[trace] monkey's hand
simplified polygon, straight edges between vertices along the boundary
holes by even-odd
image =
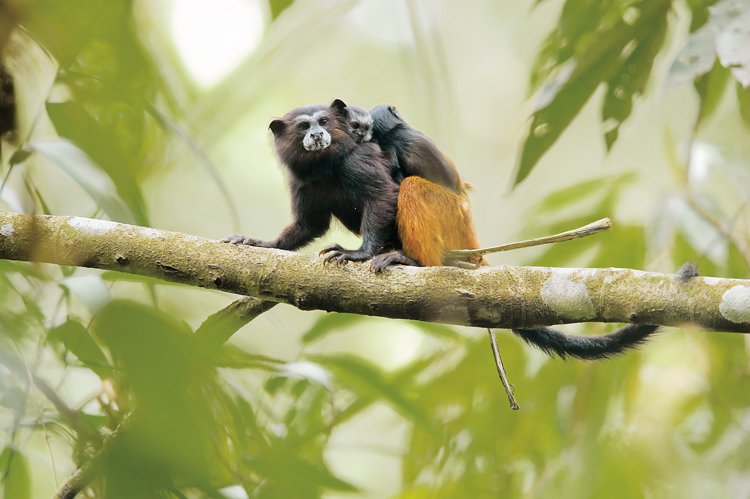
[[[252,246],[257,247],[270,248],[274,247],[272,243],[246,237],[242,235],[231,235],[222,239],[221,242],[225,243],[236,244],[240,244]]]
[[[364,261],[374,257],[371,252],[363,250],[347,250],[343,248],[338,244],[334,244],[326,247],[319,251],[319,255],[324,255],[323,263],[326,265],[333,262],[338,266],[346,265],[350,261]]]

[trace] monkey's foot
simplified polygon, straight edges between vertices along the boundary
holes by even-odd
[[[378,273],[382,272],[387,267],[397,264],[415,266],[420,266],[420,264],[415,260],[407,256],[402,251],[393,251],[388,253],[380,254],[374,257],[371,263],[371,270]]]
[[[242,235],[230,235],[222,239],[221,242],[225,243],[236,244],[240,244],[252,246],[257,247],[270,247],[269,244],[264,241],[259,240],[246,237]]]
[[[339,266],[345,265],[350,261],[364,261],[369,259],[373,256],[369,252],[360,250],[346,250],[337,244],[334,244],[326,247],[319,251],[319,255],[324,255],[323,264],[327,265],[332,262]]]

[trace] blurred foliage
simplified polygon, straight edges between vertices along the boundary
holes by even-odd
[[[229,306],[194,328],[185,321],[190,305],[165,305],[167,296],[179,303],[185,288],[127,275],[0,261],[0,421],[4,427],[0,467],[2,498],[48,497],[77,468],[93,460],[98,464],[87,497],[218,497],[303,498],[372,495],[353,470],[365,467],[380,482],[392,482],[396,497],[747,497],[750,472],[748,341],[741,336],[692,332],[656,339],[641,351],[602,364],[547,360],[506,334],[499,342],[522,407],[518,413],[508,410],[485,337],[438,324],[397,323],[419,336],[421,346],[388,369],[362,351],[355,354],[332,347],[342,335],[382,330],[396,323],[347,314],[323,314],[299,334],[296,356],[278,359],[255,345],[261,328],[255,320],[245,330],[253,343],[216,345],[245,324]],[[697,262],[705,275],[750,276],[747,212],[748,157],[715,155],[702,131],[727,101],[743,123],[750,123],[746,52],[750,9],[747,1],[659,0],[565,1],[531,69],[531,88],[540,91],[514,182],[522,182],[595,94],[600,95],[604,142],[609,151],[648,85],[679,20],[688,25],[684,47],[670,65],[668,86],[693,84],[698,98],[688,158],[680,158],[670,136],[665,136],[674,185],[658,192],[658,209],[647,223],[624,216],[610,233],[553,246],[535,253],[528,264],[645,268],[655,261],[672,270],[688,260]],[[233,204],[219,172],[196,141],[186,113],[202,96],[134,13],[139,3],[122,0],[0,2],[0,47],[20,92],[50,80],[39,101],[20,107],[16,140],[3,142],[14,154],[2,156],[2,193],[29,197],[35,211],[50,214],[49,192],[39,188],[41,174],[29,166],[44,159],[69,178],[96,207],[93,215],[147,225],[152,217],[143,187],[150,177],[169,168],[175,151],[191,155]],[[617,212],[629,203],[639,175],[631,172],[606,174],[557,189],[531,207],[525,236],[559,232]],[[311,23],[299,18],[304,2],[268,1],[269,26],[282,26],[258,50],[267,62],[284,43],[304,45]],[[363,458],[335,458],[342,448],[365,447],[364,441],[383,445],[368,452],[396,456],[400,471],[382,474]],[[255,82],[242,82],[233,93],[209,94],[206,99],[229,110],[239,101],[264,100]],[[697,154],[712,156],[711,182],[698,182]],[[258,61],[251,58],[241,74],[254,74]],[[43,52],[44,64],[33,63],[33,52]],[[13,186],[6,182],[16,174],[23,181]],[[17,21],[21,26],[10,39],[7,34]],[[333,7],[318,14],[330,18]]]
[[[600,86],[606,87],[601,108],[601,120],[607,150],[611,149],[617,139],[620,127],[631,114],[634,100],[644,92],[657,56],[667,39],[670,12],[678,3],[671,0],[627,0],[587,1],[567,0],[562,8],[557,27],[550,33],[540,51],[531,74],[531,87],[539,92],[527,136],[524,142],[514,183],[518,184],[527,177],[539,160],[556,141]],[[741,0],[691,0],[685,2],[691,14],[691,34],[685,46],[672,65],[667,84],[670,88],[685,83],[694,83],[701,102],[701,109],[696,126],[711,114],[728,80],[727,75],[731,72],[738,92],[741,116],[746,117],[745,90],[750,84],[750,59],[744,49],[750,42],[750,4]]]

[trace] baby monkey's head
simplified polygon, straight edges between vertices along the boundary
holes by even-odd
[[[355,139],[357,143],[367,142],[372,139],[373,120],[369,112],[365,109],[358,106],[346,106],[347,118],[347,123],[351,134]]]

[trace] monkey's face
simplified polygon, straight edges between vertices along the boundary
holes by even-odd
[[[372,137],[373,120],[368,111],[358,107],[350,106],[347,108],[348,112],[348,124],[350,133],[358,144],[370,141]]]
[[[306,151],[312,152],[325,150],[331,145],[332,139],[331,135],[332,117],[327,109],[322,106],[309,106],[305,108],[299,108],[289,113],[282,119],[272,120],[270,127],[278,144],[283,143],[285,148],[293,149],[301,146]]]
[[[330,118],[326,110],[322,110],[310,115],[305,114],[295,117],[293,124],[299,137],[301,136],[304,149],[308,151],[319,151],[325,149],[331,145],[331,136],[328,130],[330,123]]]

